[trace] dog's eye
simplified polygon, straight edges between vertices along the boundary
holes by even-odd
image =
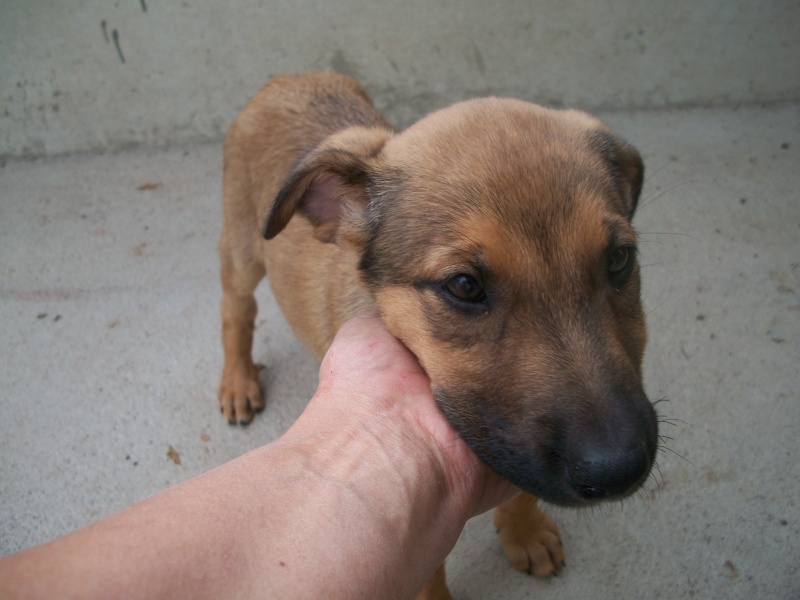
[[[630,248],[626,247],[618,247],[612,252],[610,256],[608,269],[610,273],[615,274],[624,271],[627,266],[630,259]]]
[[[445,282],[444,288],[448,294],[460,301],[470,303],[479,303],[485,299],[485,294],[483,288],[474,277],[466,274],[458,274]]]
[[[623,286],[633,267],[635,248],[627,246],[621,246],[612,250],[609,255],[608,262],[608,272],[613,286],[618,290]]]

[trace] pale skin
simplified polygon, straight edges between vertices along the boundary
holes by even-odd
[[[465,445],[435,406],[427,377],[411,354],[388,333],[378,317],[359,317],[344,325],[321,364],[319,387],[301,417],[281,438],[218,468],[139,503],[126,510],[52,542],[0,560],[0,597],[7,598],[266,598],[414,598],[453,547],[467,519],[513,497],[518,490],[486,468]]]

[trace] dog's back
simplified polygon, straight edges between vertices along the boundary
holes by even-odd
[[[223,196],[223,233],[220,244],[223,286],[248,287],[268,273],[273,292],[284,314],[303,343],[319,361],[343,320],[366,309],[367,297],[360,293],[354,269],[344,268],[348,257],[342,256],[335,244],[324,244],[313,253],[297,252],[314,235],[305,219],[293,219],[282,235],[270,243],[269,251],[265,252],[261,228],[287,175],[299,161],[332,134],[354,126],[366,127],[388,132],[393,131],[374,107],[366,91],[351,77],[331,72],[315,72],[302,75],[284,75],[273,78],[251,99],[229,128],[224,147]],[[326,277],[321,274],[333,269],[341,274],[337,277]],[[239,282],[227,276],[237,272]],[[282,268],[270,268],[277,261]]]

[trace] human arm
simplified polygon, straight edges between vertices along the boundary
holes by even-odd
[[[468,449],[435,406],[427,377],[407,350],[387,332],[378,318],[357,318],[345,325],[321,364],[319,388],[298,421],[278,440],[68,536],[0,561],[0,593],[1,597],[164,598],[412,598],[454,545],[466,520],[514,494],[513,488],[488,470]]]

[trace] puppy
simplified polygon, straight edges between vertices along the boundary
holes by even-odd
[[[552,110],[517,100],[489,98],[463,102],[427,116],[401,133],[390,127],[373,106],[366,92],[350,77],[324,72],[272,78],[234,120],[225,140],[223,190],[224,225],[220,243],[224,368],[218,396],[223,415],[232,423],[248,423],[264,403],[251,353],[257,304],[252,293],[267,273],[274,296],[299,339],[320,360],[340,327],[348,318],[376,309],[391,332],[413,352],[430,377],[438,406],[472,449],[487,465],[527,492],[497,510],[494,521],[513,567],[546,577],[563,566],[563,555],[556,525],[537,507],[536,497],[561,505],[581,506],[629,495],[647,478],[657,449],[657,419],[642,386],[641,366],[646,336],[636,252],[637,236],[631,224],[643,181],[643,164],[636,150],[614,136],[602,123],[581,112]],[[442,567],[419,597],[449,598]]]

